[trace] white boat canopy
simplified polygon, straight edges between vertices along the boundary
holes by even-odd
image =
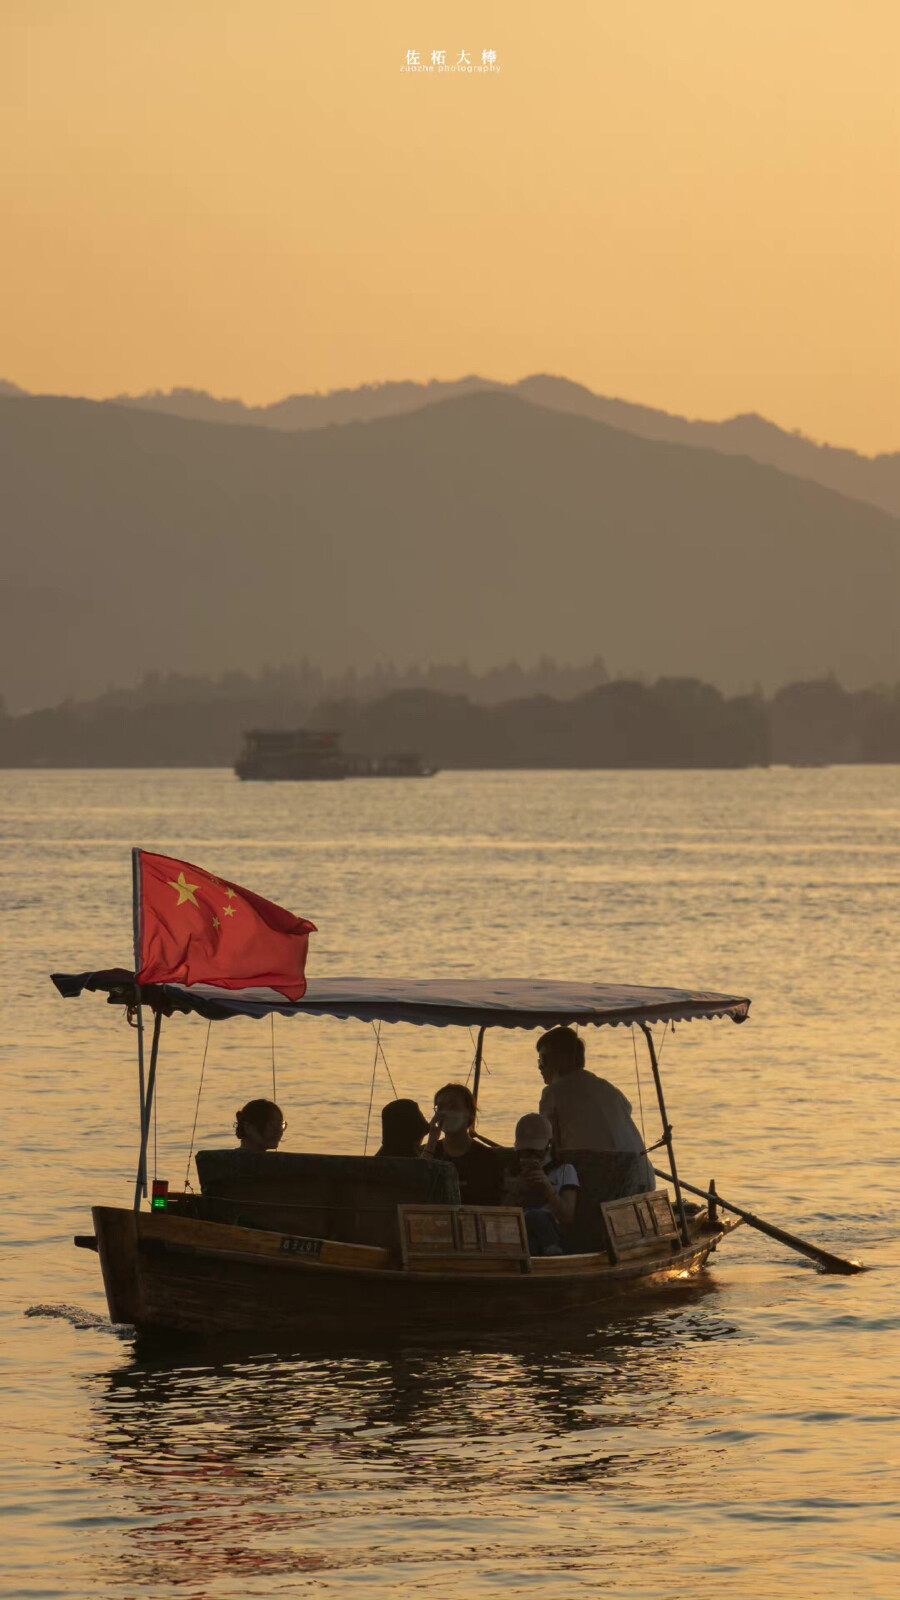
[[[564,1024],[625,1026],[730,1017],[736,1024],[747,1020],[750,999],[704,991],[539,979],[408,979],[339,977],[310,980],[303,1000],[291,1003],[271,989],[228,990],[204,985],[185,986],[173,984],[145,986],[139,992],[133,975],[122,968],[75,975],[52,974],[52,980],[63,997],[79,995],[86,989],[106,991],[111,1003],[134,1004],[139,1000],[162,1013],[193,1012],[217,1021],[232,1016],[327,1016],[343,1020],[439,1026],[546,1028]]]

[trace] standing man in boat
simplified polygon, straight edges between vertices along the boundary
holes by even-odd
[[[461,1200],[464,1205],[493,1206],[501,1204],[504,1175],[502,1158],[497,1150],[476,1141],[474,1133],[477,1111],[474,1096],[467,1086],[450,1083],[437,1092],[434,1102],[435,1114],[429,1127],[428,1137],[422,1153],[423,1158],[447,1161],[455,1167],[459,1180]]]
[[[545,1086],[540,1102],[540,1113],[551,1123],[554,1150],[610,1151],[642,1154],[639,1193],[655,1189],[655,1178],[645,1150],[644,1139],[631,1117],[631,1103],[616,1086],[586,1069],[584,1042],[571,1027],[559,1026],[542,1035],[537,1042],[538,1063]]]

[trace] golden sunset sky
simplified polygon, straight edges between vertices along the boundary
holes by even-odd
[[[4,0],[0,12],[0,286],[4,316],[0,375],[32,390],[96,396],[186,385],[260,404],[295,393],[393,379],[453,378],[472,372],[507,381],[539,370],[567,376],[600,392],[710,419],[752,409],[818,438],[868,451],[900,449],[900,6],[896,0],[487,0],[417,0]],[[446,50],[448,64],[495,50],[499,73],[406,75],[407,50]]]

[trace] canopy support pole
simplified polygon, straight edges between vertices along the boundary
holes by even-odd
[[[476,1051],[474,1064],[473,1095],[477,1107],[483,1056],[483,1042],[486,1029],[486,1025],[482,1024],[479,1029],[476,1046]]]
[[[155,1085],[162,1015],[160,1011],[155,1011],[154,1022],[146,1096],[142,1110],[142,1124],[141,1143],[134,1199],[134,1211],[139,1212],[142,1192],[146,1195],[146,1160],[150,1123],[150,1117]]]
[[[687,1246],[690,1242],[689,1227],[675,1161],[671,1126],[668,1121],[657,1057],[651,1030],[647,1024],[640,1023],[647,1042],[663,1129],[663,1138],[667,1149],[673,1185],[676,1197],[676,1204],[683,1243]]]
[[[145,1087],[144,1044],[144,1031],[142,1006],[139,1001],[137,1009],[138,1055],[140,1122],[143,1147]],[[141,1185],[143,1196],[147,1196],[146,1160],[144,1156],[139,1173],[139,1181]]]
[[[141,1163],[138,1176],[144,1198],[147,1197],[146,1143],[145,1134],[145,1079],[143,1014],[140,987],[136,984],[137,998],[138,1059],[141,1138]],[[134,969],[137,976],[141,969],[141,881],[140,850],[134,847],[132,853]]]

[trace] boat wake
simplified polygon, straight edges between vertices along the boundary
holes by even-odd
[[[134,1330],[112,1324],[108,1318],[72,1305],[40,1303],[26,1308],[24,1315],[28,1317],[37,1317],[58,1318],[66,1321],[75,1328],[92,1331],[101,1330],[120,1336],[127,1336]]]

